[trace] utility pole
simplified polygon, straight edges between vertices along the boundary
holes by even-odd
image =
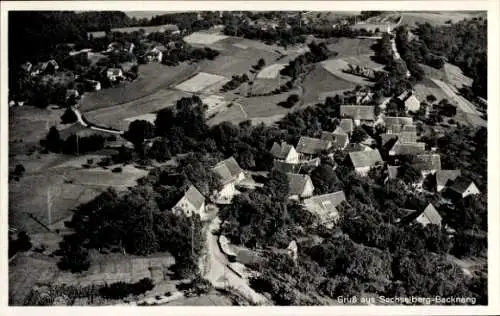
[[[76,137],[76,144],[77,154],[79,157],[79,136],[77,132]]]

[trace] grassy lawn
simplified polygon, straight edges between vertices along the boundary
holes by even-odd
[[[127,129],[130,123],[127,119],[141,115],[154,112],[166,107],[171,106],[179,99],[186,96],[189,96],[190,94],[177,90],[169,89],[163,89],[154,93],[139,99],[120,105],[92,110],[85,113],[86,117],[92,122],[98,124],[123,130]]]
[[[85,94],[84,98],[80,101],[82,111],[86,112],[92,110],[108,107],[129,102],[140,99],[152,94],[161,89],[168,88],[169,86],[177,83],[188,77],[197,71],[197,65],[193,64],[183,63],[175,67],[171,67],[156,63],[152,63],[145,65],[139,65],[139,77],[134,81],[129,83],[125,83],[119,86]]]
[[[326,92],[350,89],[354,88],[356,84],[342,79],[332,74],[325,69],[320,65],[316,65],[315,69],[310,73],[306,77],[303,83],[304,90],[304,94],[303,98],[305,104],[318,101],[321,94]]]

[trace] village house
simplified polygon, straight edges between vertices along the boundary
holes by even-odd
[[[404,103],[406,111],[409,112],[416,112],[420,110],[420,102],[417,97],[416,97],[412,91],[406,91],[397,97],[399,100]]]
[[[187,217],[191,217],[193,214],[197,214],[201,217],[205,210],[205,199],[203,195],[195,187],[191,185],[188,189],[184,195],[173,208],[172,211],[177,214],[184,213]]]
[[[411,155],[415,155],[420,154],[425,152],[425,146],[426,144],[422,142],[403,142],[399,140],[394,144],[394,145],[389,152],[389,155],[392,156]]]
[[[441,192],[447,185],[449,181],[453,181],[454,180],[461,175],[461,171],[459,170],[440,170],[436,172],[436,188],[437,192]]]
[[[457,198],[464,198],[470,195],[474,195],[479,194],[481,193],[473,181],[467,178],[462,176],[459,176],[452,181],[451,185],[447,187],[449,193],[452,197]]]
[[[133,43],[129,42],[128,42],[123,46],[123,50],[131,54],[133,53],[135,46]]]
[[[341,203],[346,202],[346,198],[343,191],[338,191],[338,192],[320,195],[309,198],[304,200],[305,209],[314,214],[318,216],[320,221],[319,225],[324,225],[329,228],[331,228],[339,222],[340,216],[337,208]]]
[[[313,195],[314,187],[311,179],[309,175],[297,174],[289,173],[287,174],[289,185],[289,198],[298,200],[298,199],[311,197]]]
[[[352,164],[356,172],[362,176],[366,176],[372,167],[383,165],[383,161],[378,149],[367,151],[361,151],[353,152],[349,153],[349,157]]]
[[[346,118],[340,120],[339,127],[349,135],[351,134],[354,128],[354,124],[352,119]]]
[[[107,78],[111,81],[113,82],[123,79],[123,73],[122,69],[118,68],[108,68],[106,72]]]
[[[328,140],[321,139],[308,137],[304,136],[301,136],[296,146],[296,150],[299,154],[299,160],[304,161],[302,160],[307,160],[311,159],[315,156],[327,151],[332,147],[332,142]]]
[[[369,124],[374,122],[375,120],[374,106],[364,105],[340,105],[340,114],[342,118],[351,117],[357,127],[362,123]]]
[[[276,160],[281,161],[288,163],[299,163],[299,155],[295,149],[293,145],[290,145],[285,142],[281,142],[281,144],[274,142],[270,152]]]
[[[245,179],[245,175],[243,171],[234,158],[231,157],[227,159],[220,162],[215,166],[213,170],[221,178],[222,188],[216,195],[216,200],[222,204],[230,202],[235,195],[239,193],[236,189],[236,185],[240,182]]]
[[[332,132],[323,131],[321,134],[321,139],[326,140],[331,142],[334,149],[345,149],[346,147],[349,143],[349,137],[347,133],[339,126]]]

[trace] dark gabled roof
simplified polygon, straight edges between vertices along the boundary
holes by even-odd
[[[288,173],[287,175],[289,183],[289,194],[290,196],[297,195],[301,195],[303,192],[307,182],[311,180],[309,176],[310,175],[296,174],[292,173]]]
[[[446,186],[449,180],[453,181],[454,180],[461,175],[461,171],[459,170],[440,170],[436,172],[436,180],[437,186]]]
[[[382,158],[378,149],[373,149],[375,150],[367,151],[361,151],[353,152],[349,153],[350,158],[354,167],[357,168],[366,167],[370,167],[382,162],[383,162]]]
[[[296,151],[300,153],[307,154],[317,154],[321,153],[321,152],[329,149],[332,145],[331,141],[303,136],[300,138],[296,148]]]
[[[272,147],[270,151],[273,156],[278,159],[285,159],[290,152],[292,150],[293,146],[286,143],[287,142],[283,142],[280,144],[274,142]]]
[[[375,120],[374,106],[358,105],[341,105],[341,109],[340,107],[342,117],[349,117],[356,120],[360,120],[373,121]]]
[[[346,118],[341,120],[339,124],[339,125],[346,133],[350,133],[352,132],[354,128],[352,119],[348,119]]]
[[[348,143],[348,135],[339,128],[338,128],[332,133],[325,131],[321,132],[321,139],[324,140],[331,141],[333,147],[336,148],[344,148]],[[343,133],[335,133],[340,129]]]
[[[396,155],[414,155],[422,153],[425,151],[425,143],[422,142],[418,143],[403,143],[398,140],[394,145],[390,151],[391,154]]]
[[[236,161],[233,157],[231,157],[227,159],[220,162],[214,167],[214,171],[221,177],[221,182],[224,184],[228,183],[235,180],[243,171]]]
[[[451,184],[448,188],[458,193],[463,194],[473,182],[472,180],[463,176],[459,176],[455,178],[455,179]]]
[[[192,185],[188,188],[188,189],[184,195],[184,198],[192,204],[196,209],[200,209],[204,202],[205,202],[205,198],[204,197],[197,188]]]
[[[422,171],[437,170],[441,170],[441,164],[440,155],[438,154],[420,154],[415,157],[414,163],[414,167]]]
[[[387,116],[383,119],[386,126],[387,127],[395,125],[403,125],[401,126],[408,125],[413,125],[413,118],[409,117],[401,117]]]

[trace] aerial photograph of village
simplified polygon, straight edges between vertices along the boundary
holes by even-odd
[[[13,306],[203,306],[488,305],[487,60],[487,11],[85,11],[12,11],[8,12],[8,215],[8,305]]]

